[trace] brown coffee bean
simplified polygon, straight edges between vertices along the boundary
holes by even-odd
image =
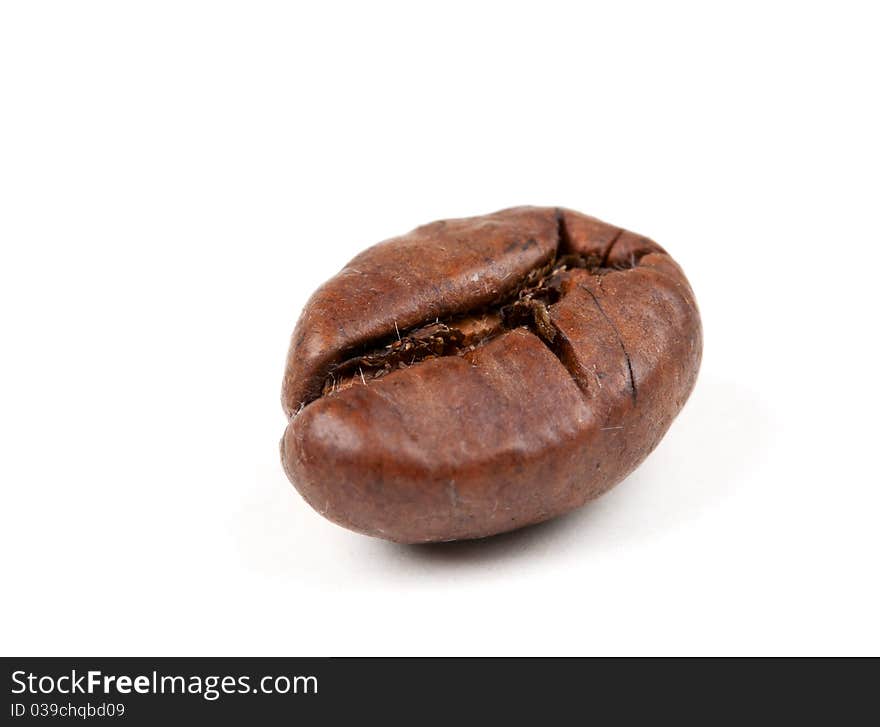
[[[283,386],[283,406],[290,420],[281,445],[284,469],[303,497],[322,515],[353,530],[399,542],[410,543],[477,538],[515,529],[565,513],[600,495],[629,474],[655,447],[693,389],[702,354],[701,324],[694,295],[680,267],[653,241],[570,210],[523,206],[476,218],[438,221],[372,247],[357,256],[309,299],[293,334]]]

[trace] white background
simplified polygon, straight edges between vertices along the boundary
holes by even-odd
[[[672,654],[851,654],[880,652],[877,564],[880,497],[877,472],[878,128],[878,24],[870,3],[457,3],[6,2],[0,11],[0,217],[2,563],[1,651],[15,655]],[[635,474],[599,502],[552,523],[486,541],[436,547],[401,547],[345,531],[314,514],[288,483],[279,464],[280,383],[290,330],[310,292],[363,247],[433,219],[484,213],[515,204],[566,205],[651,236],[673,253],[689,274],[704,316],[705,354],[697,390],[661,445]]]

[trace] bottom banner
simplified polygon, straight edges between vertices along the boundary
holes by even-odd
[[[187,724],[211,720],[243,724],[290,724],[292,720],[367,719],[385,724],[446,720],[468,724],[487,717],[494,723],[508,715],[520,720],[532,716],[548,723],[579,716],[586,720],[611,715],[618,719],[689,715],[711,720],[721,717],[789,717],[805,706],[814,719],[826,714],[837,722],[872,694],[876,661],[869,668],[848,670],[844,699],[835,699],[832,685],[837,666],[775,660],[701,663],[698,659],[659,664],[657,660],[389,658],[2,658],[9,699],[4,711],[7,724],[85,721],[102,724]]]

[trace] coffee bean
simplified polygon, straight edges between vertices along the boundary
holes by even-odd
[[[519,207],[480,217],[435,222],[365,250],[316,291],[306,305],[292,337],[283,386],[283,405],[289,421],[281,446],[284,469],[306,501],[327,518],[353,530],[399,542],[412,543],[477,538],[515,529],[563,514],[602,494],[632,471],[655,448],[693,389],[702,354],[701,324],[694,295],[680,267],[659,245],[644,237],[567,209]]]

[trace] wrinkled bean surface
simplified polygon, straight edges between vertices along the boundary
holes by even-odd
[[[700,318],[692,290],[680,267],[662,248],[649,239],[568,209],[519,207],[480,217],[434,222],[365,250],[318,290],[307,303],[292,336],[281,400],[289,421],[281,446],[284,469],[303,497],[322,515],[350,529],[399,542],[414,543],[483,537],[539,522],[569,511],[600,495],[626,476],[653,450],[692,391],[700,362],[702,342]]]

